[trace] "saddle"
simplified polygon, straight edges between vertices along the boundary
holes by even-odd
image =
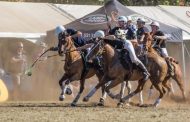
[[[95,69],[100,73],[102,74],[103,72],[103,62],[102,64],[103,60],[100,56],[98,56],[94,58],[93,58],[91,62],[86,59],[87,52],[86,51],[82,51],[81,55],[84,67],[81,75],[81,79],[86,76],[90,68],[94,68]]]
[[[136,64],[132,63],[131,58],[130,60],[129,52],[126,50],[123,49],[119,51],[119,58],[121,63],[124,68],[131,71],[131,73],[134,69],[138,69],[137,68]],[[147,55],[142,55],[138,56],[139,60],[145,65],[146,65],[148,64],[148,60]]]

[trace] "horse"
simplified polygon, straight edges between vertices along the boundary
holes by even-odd
[[[120,83],[121,83],[126,80],[126,81],[130,80],[130,81],[134,80],[138,80],[139,82],[138,87],[136,91],[136,93],[138,93],[142,90],[144,85],[146,81],[142,80],[143,78],[143,76],[139,70],[134,70],[132,76],[130,70],[126,70],[123,66],[118,59],[119,55],[119,52],[111,46],[108,44],[104,43],[103,50],[104,50],[102,54],[103,55],[103,59],[105,63],[104,70],[104,75],[100,82],[89,92],[87,96],[84,97],[83,101],[88,101],[89,99],[101,86],[105,84],[109,81],[107,88],[106,86],[106,91],[108,95],[112,98],[115,98],[115,95],[114,95],[108,90],[114,87]]]
[[[60,100],[64,100],[65,96],[64,95],[66,90],[66,85],[73,81],[78,80],[80,80],[80,89],[77,95],[74,99],[72,103],[71,102],[71,106],[76,106],[77,103],[84,89],[85,79],[89,78],[95,75],[98,77],[99,81],[102,79],[103,75],[103,73],[98,71],[95,67],[92,67],[88,69],[86,73],[82,76],[82,75],[84,68],[84,63],[82,57],[80,53],[75,46],[71,36],[67,37],[65,37],[65,39],[58,42],[58,54],[62,56],[65,52],[65,63],[64,68],[65,72],[61,79],[59,80],[59,84],[61,88],[62,91],[60,96]],[[106,93],[104,91],[104,85],[102,88],[102,97],[105,97],[106,95]],[[101,104],[103,104],[102,102]]]
[[[168,81],[171,79],[175,80],[180,89],[182,94],[183,100],[186,100],[186,97],[184,87],[184,83],[183,76],[181,68],[179,64],[174,58],[170,57],[168,58],[166,58],[164,59],[170,61],[172,65],[174,68],[173,67],[174,71],[174,75],[170,75],[169,71],[168,69],[167,75],[164,80],[163,83],[163,85],[168,91],[169,94],[172,90],[172,86],[171,82],[169,85]],[[153,39],[151,33],[149,36],[147,33],[146,38],[147,41],[146,48],[148,51],[148,53],[151,53],[160,55],[160,52],[159,52],[152,47],[152,45]],[[152,87],[151,89],[154,87],[150,86]],[[167,66],[168,68],[168,65]]]
[[[115,94],[114,96],[110,91],[110,89],[121,83],[126,80],[126,81],[130,80],[131,81],[138,80],[138,85],[135,91],[131,93],[125,97],[121,99],[119,105],[125,103],[125,101],[132,97],[138,93],[143,90],[143,87],[146,81],[143,81],[141,72],[138,71],[138,69],[133,69],[132,73],[131,75],[129,69],[125,69],[120,62],[118,56],[119,58],[119,52],[108,44],[104,43],[103,44],[103,50],[104,48],[103,56],[105,63],[105,69],[106,69],[103,77],[101,81],[89,92],[87,96],[84,97],[83,101],[88,101],[91,96],[96,92],[98,88],[105,84],[109,81],[111,81],[111,83],[107,86],[105,90],[111,98],[115,98]],[[156,100],[153,105],[157,107],[160,103],[165,93],[165,90],[163,86],[167,86],[166,78],[168,71],[168,69],[166,61],[156,53],[148,53],[147,56],[149,62],[147,66],[147,68],[150,74],[150,80],[154,86],[159,92],[160,94],[158,98]],[[150,34],[146,34],[145,38],[146,42],[148,40],[150,40]]]

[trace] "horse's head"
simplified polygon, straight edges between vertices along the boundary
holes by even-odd
[[[146,49],[146,50],[151,51],[152,47],[153,38],[152,37],[150,33],[148,32],[144,34],[146,35],[145,36],[143,41],[145,45]]]
[[[72,40],[71,36],[67,35],[64,33],[60,33],[58,39],[58,51],[59,55],[63,56],[61,55],[63,55],[63,51],[70,50],[70,48],[74,46],[73,40]]]
[[[66,37],[65,32],[64,34],[63,32],[59,34],[58,37],[58,52],[61,57],[63,52],[62,50],[62,46],[65,45],[66,41],[65,42]]]

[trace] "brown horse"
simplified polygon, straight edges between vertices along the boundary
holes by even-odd
[[[167,60],[171,61],[172,66],[173,64],[174,70],[174,74],[172,77],[170,74],[168,69],[168,71],[166,76],[163,82],[162,83],[164,87],[168,90],[168,93],[171,92],[171,86],[168,82],[170,78],[171,80],[171,78],[176,81],[176,82],[180,89],[182,93],[183,99],[185,100],[186,98],[184,88],[184,83],[182,71],[180,65],[172,58],[167,58],[164,60]],[[158,54],[158,53],[152,46],[153,39],[151,35],[148,32],[145,37],[145,40],[147,40],[146,47],[148,51],[149,54]],[[168,60],[170,59],[171,59],[173,60]],[[168,68],[168,65],[167,66]]]
[[[71,37],[67,37],[63,40],[58,42],[58,51],[60,55],[63,55],[64,51],[65,53],[65,63],[64,68],[65,72],[61,79],[60,78],[59,84],[61,87],[62,91],[60,96],[60,100],[64,100],[65,96],[64,95],[66,90],[65,90],[67,85],[71,82],[76,80],[80,80],[80,89],[77,95],[71,104],[72,106],[76,106],[76,104],[80,97],[84,89],[85,79],[89,78],[95,75],[98,77],[99,80],[99,82],[103,75],[103,74],[93,68],[89,68],[88,72],[81,79],[81,77],[83,70],[84,66],[82,58],[80,52],[78,51],[77,50]],[[102,87],[102,91],[104,88],[105,87]],[[103,95],[104,96],[106,94],[103,94]],[[101,92],[103,93],[105,92]]]
[[[114,96],[110,91],[110,89],[114,87],[120,83],[126,80],[126,81],[130,80],[131,81],[138,80],[138,86],[136,90],[127,96],[122,99],[121,98],[121,103],[123,103],[128,99],[132,97],[136,94],[142,91],[144,85],[146,81],[143,81],[141,72],[137,69],[133,69],[132,75],[131,73],[130,75],[130,71],[125,69],[120,62],[119,57],[119,52],[109,45],[104,43],[104,49],[103,56],[105,64],[105,71],[104,75],[102,79],[89,93],[83,100],[86,101],[88,101],[91,96],[96,92],[99,87],[105,84],[109,81],[111,81],[111,83],[106,87],[106,91],[110,97],[115,98],[115,94]],[[150,80],[154,86],[159,92],[160,94],[158,98],[153,105],[158,106],[165,92],[163,85],[167,86],[165,82],[166,82],[165,79],[166,78],[168,69],[165,60],[156,53],[148,53],[148,55],[147,55],[149,63],[148,62],[147,68],[151,75],[150,78]],[[145,38],[145,40],[149,39],[150,38]],[[146,35],[146,37],[149,37],[149,35]]]

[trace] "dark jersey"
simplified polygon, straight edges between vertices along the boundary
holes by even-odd
[[[122,29],[119,27],[115,27],[109,31],[110,36],[111,35],[115,35],[116,30]]]
[[[77,34],[77,30],[73,29],[66,29],[65,33],[60,33],[58,37],[59,40],[64,40],[66,36],[71,36]],[[86,44],[86,40],[81,36],[77,36],[72,38],[74,41],[74,43],[76,47],[80,47]]]
[[[72,35],[77,34],[77,30],[73,29],[66,29],[66,31],[67,35],[72,36]]]
[[[85,38],[81,36],[76,36],[78,37],[73,37],[74,43],[76,47],[80,47],[85,45],[86,43],[86,39]]]
[[[138,28],[137,33],[137,39],[140,40],[143,34],[144,36],[144,33],[149,32],[148,28],[144,27],[140,28]]]
[[[161,31],[156,31],[156,32],[153,36],[153,37],[156,36],[164,36],[164,33]],[[163,40],[161,44],[160,45],[161,49],[162,48],[166,48],[166,40]],[[159,44],[161,40],[162,39],[154,39],[155,42],[156,40],[156,45],[159,45]]]
[[[132,25],[130,25],[126,28],[127,30],[126,40],[127,39],[129,40],[136,39],[136,27],[135,26],[131,24]]]
[[[116,40],[118,39],[114,40],[104,39],[104,42],[108,44],[109,44],[116,49],[123,49],[124,45],[124,42],[120,40]]]

